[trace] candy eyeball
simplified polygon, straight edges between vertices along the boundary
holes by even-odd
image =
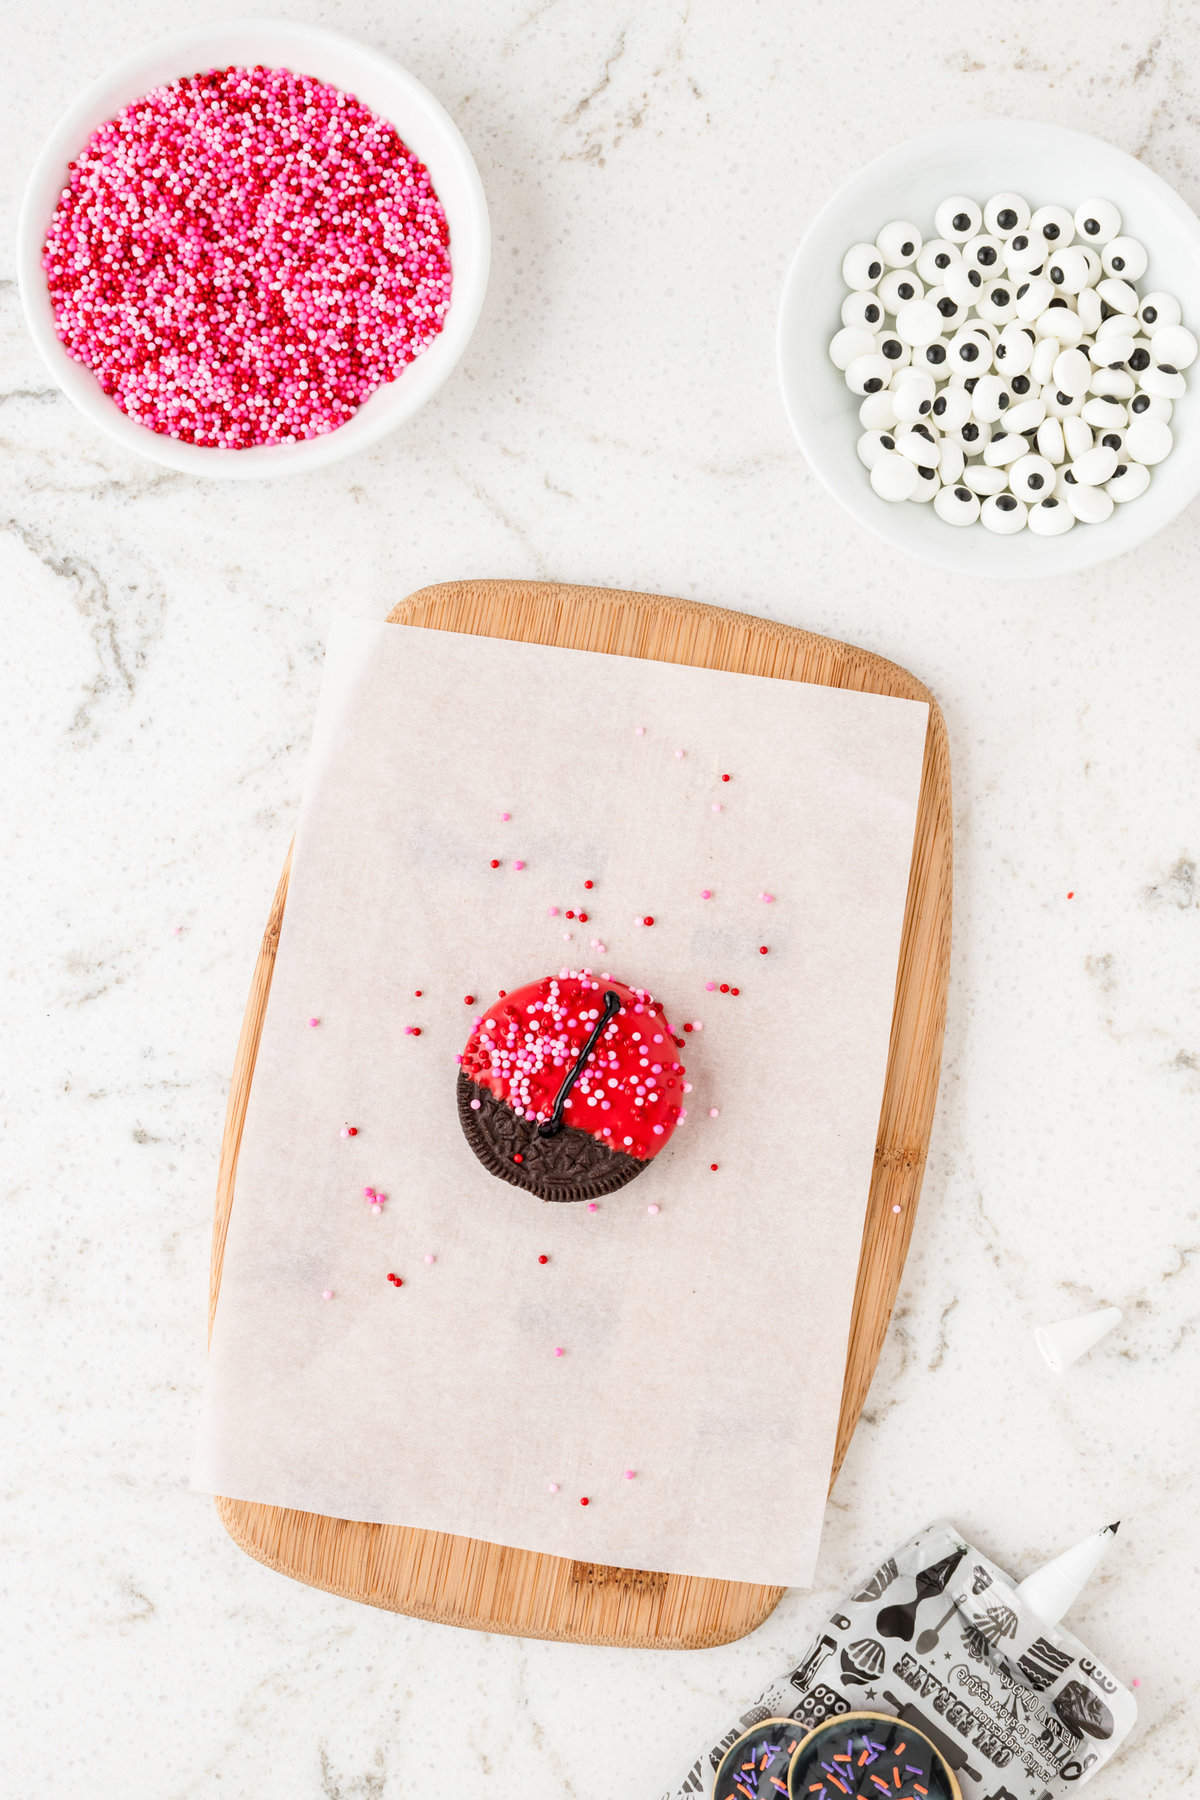
[[[989,322],[1002,327],[1015,317],[1015,301],[1012,286],[1007,277],[987,283],[975,305],[980,317]]]
[[[997,367],[1009,379],[1023,375],[1029,370],[1034,355],[1035,341],[1033,334],[1015,321],[1005,324],[993,348],[994,359]]]
[[[1067,458],[1073,463],[1077,462],[1094,446],[1094,434],[1090,426],[1079,416],[1068,416],[1060,421]],[[1072,473],[1071,482],[1075,479]]]
[[[1175,369],[1152,363],[1139,377],[1142,390],[1149,395],[1173,401],[1179,398],[1186,389],[1185,377]]]
[[[995,236],[1005,237],[1015,232],[1022,231],[1028,226],[1031,216],[1031,210],[1028,204],[1020,195],[1010,192],[1002,192],[988,200],[983,209],[983,222],[985,231]]]
[[[1056,298],[1050,305],[1033,323],[1034,335],[1040,338],[1053,338],[1061,345],[1078,345],[1086,335],[1080,316],[1060,298]]]
[[[913,426],[898,428],[895,437],[895,448],[897,452],[916,464],[927,466],[938,459],[938,447],[933,432],[923,422]]]
[[[1056,251],[1046,259],[1046,276],[1054,285],[1065,293],[1074,296],[1080,293],[1089,283],[1091,271],[1088,256],[1081,246],[1070,246],[1060,252]]]
[[[1180,370],[1188,368],[1195,361],[1199,347],[1196,337],[1186,328],[1181,325],[1164,325],[1158,329],[1151,340],[1153,361],[1161,368]]]
[[[957,432],[971,419],[971,397],[963,387],[951,384],[944,388],[934,399],[931,411],[938,428],[944,432]]]
[[[881,498],[896,504],[909,499],[918,486],[919,478],[916,465],[896,452],[886,452],[876,460],[871,468],[869,477],[872,489]]]
[[[1099,198],[1090,198],[1080,203],[1074,214],[1074,225],[1079,238],[1087,243],[1102,246],[1118,236],[1121,230],[1122,221],[1120,213],[1112,202]]]
[[[1088,355],[1096,368],[1113,368],[1126,364],[1135,353],[1135,339],[1127,329],[1125,331],[1109,332],[1100,335],[1089,348]],[[1142,367],[1148,366],[1150,358],[1147,353]],[[1113,315],[1124,322],[1124,315]]]
[[[914,367],[927,370],[937,379],[944,378],[947,371],[948,351],[946,340],[940,337],[929,344],[911,351],[911,359]]]
[[[984,463],[990,467],[1005,468],[1019,460],[1027,451],[1028,447],[1022,435],[1004,430],[993,435],[984,453]]]
[[[1138,305],[1138,295],[1130,283],[1121,278],[1111,276],[1097,283],[1096,291],[1104,304],[1111,308],[1113,312],[1136,316]]]
[[[1081,349],[1068,347],[1062,349],[1055,360],[1052,372],[1052,380],[1056,387],[1064,391],[1070,398],[1086,394],[1093,369],[1088,357]]]
[[[1169,294],[1161,291],[1154,291],[1141,298],[1137,315],[1144,332],[1151,337],[1163,326],[1179,325],[1183,316],[1179,301]]]
[[[974,524],[979,517],[981,508],[979,499],[971,490],[960,483],[943,486],[933,500],[934,510],[942,521],[953,526],[962,527]]]
[[[967,376],[982,374],[990,368],[992,359],[991,347],[986,338],[964,326],[951,338],[948,348],[948,360],[954,369]]]
[[[850,292],[842,303],[841,318],[843,327],[865,330],[873,330],[882,326],[884,319],[884,308],[877,296],[869,290]]]
[[[851,247],[844,256],[841,271],[847,287],[859,291],[873,289],[884,272],[884,263],[878,250],[874,244],[860,243]]]
[[[991,426],[972,417],[967,420],[959,429],[958,438],[968,456],[983,455],[992,435]]]
[[[1144,392],[1138,392],[1130,403],[1131,418],[1159,419],[1169,424],[1173,414],[1173,404],[1169,398],[1161,396],[1154,396]]]
[[[1122,430],[1110,430],[1103,431],[1099,441],[1101,445],[1114,451],[1118,459],[1118,468],[1123,467],[1122,460],[1126,453],[1126,433]]]
[[[892,269],[905,268],[914,262],[922,247],[922,236],[918,228],[909,221],[897,220],[889,223],[877,234],[876,244],[887,266]]]
[[[908,302],[900,308],[896,315],[896,333],[905,343],[918,348],[931,343],[942,334],[944,321],[936,306],[925,298]]]
[[[979,269],[986,280],[999,273],[1003,267],[1004,245],[999,239],[988,234],[978,234],[967,240],[962,247],[963,260],[967,267]]]
[[[1055,484],[1055,468],[1048,460],[1037,454],[1026,454],[1013,462],[1009,469],[1008,476],[1010,490],[1019,498],[1028,502],[1038,501],[1051,495]]]
[[[1054,388],[1052,384],[1043,389],[1043,398],[1045,402],[1047,414],[1062,420],[1081,414],[1085,396],[1081,393],[1073,395],[1064,390]]]
[[[1070,211],[1062,206],[1052,204],[1040,207],[1034,212],[1030,221],[1029,234],[1035,241],[1040,236],[1044,241],[1045,247],[1052,249],[1055,254],[1073,241],[1075,234],[1074,218]]]
[[[1015,307],[1016,317],[1023,322],[1032,322],[1049,309],[1054,298],[1054,286],[1048,276],[1030,277],[1019,282],[1015,290]]]
[[[984,499],[980,513],[980,520],[986,528],[1000,535],[1012,535],[1024,529],[1027,523],[1028,511],[1024,503],[1012,493],[1002,492]]]
[[[1164,421],[1141,416],[1132,419],[1125,436],[1125,453],[1131,461],[1152,466],[1160,462],[1169,454],[1173,444],[1173,435],[1169,425]]]
[[[896,334],[885,332],[879,338],[877,347],[879,352],[892,366],[894,371],[907,366],[912,358],[911,350]]]
[[[892,372],[891,364],[880,354],[873,352],[856,356],[848,365],[845,371],[846,384],[852,392],[861,396],[877,392],[889,384]]]
[[[968,265],[960,259],[944,272],[944,284],[948,293],[964,308],[972,305],[977,295],[983,286],[983,275],[981,271]]]
[[[953,485],[961,480],[965,465],[965,454],[961,443],[950,437],[944,437],[939,441],[937,467],[939,478],[943,485]]]
[[[915,423],[931,413],[937,387],[931,374],[923,371],[908,369],[899,373],[893,392],[897,423]]]
[[[956,244],[963,244],[979,232],[982,221],[982,211],[975,201],[960,195],[952,195],[941,202],[934,214],[935,230],[938,236]]]
[[[1095,445],[1072,463],[1067,473],[1074,483],[1083,486],[1101,486],[1113,476],[1118,462],[1117,453],[1104,445]]]
[[[1114,503],[1103,487],[1076,485],[1065,487],[1062,497],[1077,521],[1088,524],[1104,523],[1114,511]]]
[[[1141,497],[1150,485],[1151,479],[1149,469],[1135,461],[1120,463],[1112,478],[1105,485],[1105,491],[1115,502],[1122,503]]]
[[[1059,536],[1072,529],[1076,521],[1074,515],[1066,505],[1051,495],[1030,507],[1027,519],[1028,529],[1036,535],[1047,537]]]
[[[877,347],[876,334],[865,328],[846,326],[836,333],[829,343],[829,354],[832,361],[839,370],[845,371],[854,359],[873,353]]]
[[[1009,380],[1009,385],[1015,399],[1022,398],[1031,392],[1032,384],[1028,374],[1021,373],[1012,376]]]
[[[1081,416],[1086,424],[1102,432],[1121,431],[1129,421],[1126,408],[1114,400],[1107,398],[1093,397],[1085,402]]]
[[[1008,410],[1004,422],[1007,431],[1023,435],[1034,432],[1040,427],[1046,416],[1045,401],[1038,395],[1025,399],[1015,400]]]
[[[926,290],[924,297],[929,303],[936,306],[944,322],[943,330],[952,330],[963,318],[965,308],[949,294],[944,287],[935,285]]]
[[[1136,281],[1144,274],[1148,263],[1147,253],[1141,242],[1126,236],[1118,236],[1105,244],[1101,253],[1102,264],[1106,274],[1119,277],[1128,282]]]
[[[940,484],[935,466],[917,466],[918,483],[909,497],[911,501],[919,503],[932,501],[940,490]]]
[[[863,433],[857,441],[856,452],[860,460],[869,471],[883,455],[896,450],[896,439],[889,433],[878,430],[870,430]]]
[[[985,373],[978,380],[972,394],[972,410],[974,418],[981,423],[992,424],[998,421],[1011,404],[1011,396],[1002,379],[997,374]]]
[[[990,496],[1003,492],[1007,487],[1007,475],[1005,470],[982,463],[975,463],[966,467],[961,482],[979,496]]]
[[[1094,334],[1102,322],[1103,314],[1103,306],[1093,287],[1086,287],[1075,298],[1076,309],[1086,334]]]
[[[1066,454],[1063,423],[1052,416],[1047,416],[1037,429],[1036,436],[1037,452],[1054,466],[1062,463]]]
[[[1006,271],[1011,277],[1019,279],[1040,270],[1045,259],[1046,247],[1045,240],[1029,231],[1022,231],[1009,238],[1005,245],[1005,259]]]
[[[943,283],[946,271],[955,264],[961,262],[961,252],[958,246],[946,239],[934,238],[925,243],[917,258],[916,265],[917,273],[926,284],[931,286]]]
[[[1053,366],[1061,347],[1054,338],[1041,338],[1036,343],[1028,371],[1034,383],[1042,387],[1051,380]]]
[[[887,312],[894,315],[904,303],[924,297],[925,288],[919,277],[910,269],[890,270],[884,275],[875,291]]]

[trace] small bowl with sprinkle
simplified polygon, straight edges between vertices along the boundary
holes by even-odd
[[[29,331],[53,378],[76,407],[123,447],[185,473],[247,479],[275,477],[321,467],[374,443],[418,410],[448,376],[468,343],[482,306],[491,259],[486,197],[469,150],[450,116],[419,82],[383,55],[330,31],[285,21],[250,20],[201,26],[148,46],[95,83],[67,111],[42,149],[26,186],[18,228],[18,276]]]
[[[810,223],[784,280],[777,335],[777,373],[789,421],[815,475],[854,519],[897,549],[961,576],[1016,580],[1067,575],[1134,550],[1174,519],[1200,492],[1200,361],[1184,370],[1200,329],[1200,220],[1166,182],[1136,159],[1099,138],[1036,120],[975,119],[940,127],[900,144],[850,176]],[[1144,302],[1164,298],[1185,329],[1171,329],[1172,354],[1156,355],[1153,337],[1164,324]]]

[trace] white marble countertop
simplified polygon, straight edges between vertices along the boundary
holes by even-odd
[[[774,386],[772,333],[780,279],[798,232],[843,170],[931,120],[982,112],[1043,117],[1105,132],[1200,202],[1200,18],[1173,0],[1087,12],[1022,0],[992,11],[933,3],[898,16],[872,0],[825,6],[476,0],[409,11],[298,0],[291,12],[356,32],[411,67],[459,119],[481,165],[496,236],[493,282],[482,323],[457,375],[416,422],[365,457],[289,484],[219,487],[160,472],[111,449],[50,389],[23,330],[12,280],[2,283],[5,866],[4,1310],[12,1372],[3,1526],[10,1670],[3,1733],[10,1791],[24,1795],[459,1800],[652,1800],[795,1650],[854,1573],[940,1512],[1020,1572],[1115,1515],[1120,1545],[1070,1621],[1105,1660],[1141,1683],[1139,1733],[1092,1794],[1199,1793],[1195,1398],[1200,1377],[1200,954],[1197,507],[1138,555],[1057,586],[969,587],[894,557],[832,510],[791,443]],[[337,607],[376,617],[405,592],[439,578],[498,574],[558,578],[703,597],[852,639],[906,663],[936,691],[948,718],[956,782],[957,872],[954,969],[941,1106],[909,1267],[865,1415],[833,1497],[815,1594],[792,1593],[752,1638],[705,1654],[631,1653],[484,1637],[385,1615],[282,1580],[241,1555],[185,1479],[202,1369],[211,1204],[226,1084],[258,936],[296,812],[328,618]],[[198,16],[184,0],[38,8],[5,0],[5,268],[19,190],[33,147],[78,88],[142,39]],[[1034,1323],[1111,1300],[1127,1321],[1090,1359],[1056,1381],[1032,1352]]]

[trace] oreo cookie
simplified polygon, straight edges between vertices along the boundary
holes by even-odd
[[[797,1747],[788,1766],[787,1792],[791,1800],[806,1800],[815,1792],[829,1800],[878,1800],[884,1792],[895,1800],[962,1800],[958,1782],[935,1745],[907,1722],[867,1712],[851,1712],[818,1726]]]
[[[643,1171],[668,1142],[682,1115],[684,1068],[677,1055],[679,1045],[660,1005],[648,991],[584,971],[564,971],[505,994],[477,1021],[461,1057],[457,1086],[458,1114],[468,1144],[489,1172],[550,1202],[590,1200],[614,1192]]]

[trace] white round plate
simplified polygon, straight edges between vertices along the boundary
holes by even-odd
[[[1014,579],[1059,575],[1119,556],[1151,537],[1200,493],[1200,363],[1189,373],[1189,389],[1173,408],[1174,450],[1152,473],[1151,487],[1138,500],[1119,504],[1108,521],[1047,540],[1025,531],[1004,539],[978,525],[957,529],[940,521],[929,504],[891,504],[877,497],[856,454],[859,403],[827,356],[846,290],[840,271],[843,254],[854,242],[870,240],[892,218],[909,218],[930,238],[935,206],[950,193],[963,193],[983,203],[997,191],[1017,191],[1034,207],[1055,201],[1073,208],[1088,196],[1109,197],[1121,211],[1124,231],[1145,244],[1150,263],[1138,291],[1165,290],[1179,297],[1185,323],[1200,335],[1200,221],[1168,184],[1129,155],[1102,140],[1061,127],[1028,121],[996,119],[946,126],[905,142],[857,172],[838,190],[813,221],[794,256],[784,286],[778,324],[777,363],[782,394],[792,428],[817,476],[854,517],[894,547],[959,574]]]
[[[196,474],[248,479],[277,477],[323,466],[370,445],[417,411],[446,379],[468,343],[484,300],[490,263],[490,230],[483,188],[468,147],[448,114],[418,81],[386,57],[335,32],[280,20],[246,20],[195,27],[150,45],[97,81],[66,112],[43,147],[26,186],[18,228],[18,280],[29,330],[54,380],[79,409],[123,446],[170,468]],[[71,161],[97,127],[156,85],[210,68],[254,64],[288,68],[348,91],[391,124],[428,169],[450,225],[452,297],[440,335],[397,379],[380,387],[346,423],[331,433],[296,444],[229,450],[180,443],[133,421],[103,392],[91,371],[69,357],[58,338],[41,262],[44,239]]]

